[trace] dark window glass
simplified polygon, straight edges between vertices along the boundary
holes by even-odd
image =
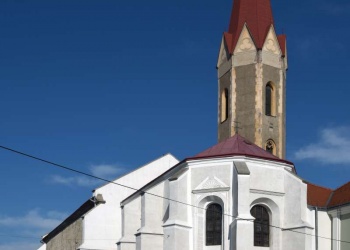
[[[272,141],[268,141],[266,144],[266,151],[272,154],[274,154],[274,143]]]
[[[272,114],[272,92],[273,90],[271,85],[269,84],[267,84],[266,87],[266,104],[265,111],[266,115],[271,116]]]
[[[251,215],[255,218],[254,223],[254,246],[270,247],[269,246],[269,215],[265,207],[261,206],[254,206],[251,210]]]
[[[222,239],[222,207],[218,204],[212,204],[208,206],[206,213],[206,245],[208,246],[221,245]]]
[[[225,121],[228,117],[229,107],[229,102],[228,89],[225,89],[225,103],[226,101],[225,106]]]

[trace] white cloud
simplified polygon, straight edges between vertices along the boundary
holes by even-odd
[[[72,176],[68,177],[57,175],[55,175],[50,177],[49,183],[59,184],[69,186],[78,185],[76,186],[89,187],[100,185],[103,181],[86,176]],[[114,180],[122,171],[123,173],[123,168],[118,167],[114,165],[100,164],[102,165],[93,165],[89,168],[91,175],[92,175],[108,180]]]
[[[16,216],[0,215],[0,226],[1,230],[0,235],[1,235],[0,250],[19,250],[38,249],[40,246],[40,236],[46,234],[60,224],[67,216],[68,214],[57,211],[50,211],[45,213],[41,213],[39,209],[32,209],[25,214],[20,216]]]
[[[121,169],[115,166],[109,165],[105,165],[101,164],[103,165],[95,165],[90,167],[90,170],[93,175],[103,178],[113,178],[117,176],[117,174],[121,172]]]
[[[40,243],[26,242],[14,242],[12,243],[0,244],[0,250],[31,250],[38,249],[39,246],[40,248]]]
[[[296,159],[300,160],[309,159],[317,161],[324,164],[350,164],[350,127],[337,127],[333,128],[329,128],[321,130],[319,141],[311,144],[298,150],[295,154]]]
[[[55,184],[60,184],[68,186],[75,185],[81,186],[84,187],[90,187],[99,183],[100,182],[96,179],[91,178],[83,176],[71,177],[66,177],[58,175],[54,175],[50,178],[49,182]]]
[[[28,228],[39,229],[50,230],[54,228],[61,223],[61,222],[67,215],[59,212],[53,211],[47,213],[42,215],[39,209],[33,209],[23,216],[16,217],[6,216],[0,216],[0,225],[3,227],[16,227],[20,226],[23,228]]]

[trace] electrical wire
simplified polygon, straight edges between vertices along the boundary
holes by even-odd
[[[62,169],[66,170],[86,176],[92,178],[96,179],[112,184],[116,185],[136,191],[140,191],[146,194],[163,199],[180,204],[188,206],[206,211],[207,209],[190,204],[159,195],[147,192],[141,189],[135,188],[102,178],[91,174],[86,173],[82,171],[71,168],[51,161],[22,152],[11,148],[0,145],[0,148],[32,159],[58,167]],[[329,238],[306,233],[293,230],[294,229],[285,229],[280,227],[262,223],[257,224],[268,226],[272,228],[280,229],[282,231],[287,231],[305,235],[339,242],[346,243],[350,244],[350,241],[346,241]],[[230,217],[237,220],[242,220],[251,222],[256,223],[254,220],[241,218],[239,217],[224,213],[220,213],[224,216]]]

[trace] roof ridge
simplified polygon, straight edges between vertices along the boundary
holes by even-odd
[[[329,197],[326,204],[326,207],[329,207],[330,204],[334,195],[335,191],[332,191],[332,192]]]
[[[310,182],[306,180],[305,181],[306,183],[311,185],[326,189],[332,191],[332,192],[336,190],[326,187],[316,184]]]
[[[335,191],[339,190],[340,189],[349,184],[350,184],[350,181],[342,185],[335,189]]]

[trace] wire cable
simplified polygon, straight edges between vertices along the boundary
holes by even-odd
[[[190,204],[159,195],[147,192],[141,189],[135,188],[102,178],[91,174],[86,173],[82,171],[71,168],[51,161],[22,152],[11,148],[0,145],[0,148],[26,157],[52,165],[62,169],[70,171],[79,174],[92,178],[96,179],[112,184],[116,185],[136,191],[140,191],[146,194],[163,199],[180,204],[188,206],[206,211],[207,209]],[[323,239],[345,243],[350,244],[350,241],[346,241],[329,238],[301,232],[290,229],[286,229],[276,226],[271,225],[269,224],[259,223],[260,225],[264,225],[268,226],[272,228],[280,229],[282,231],[288,231],[309,236],[316,237]],[[220,213],[224,216],[230,217],[234,219],[247,221],[255,223],[254,220],[246,219],[224,213]]]

